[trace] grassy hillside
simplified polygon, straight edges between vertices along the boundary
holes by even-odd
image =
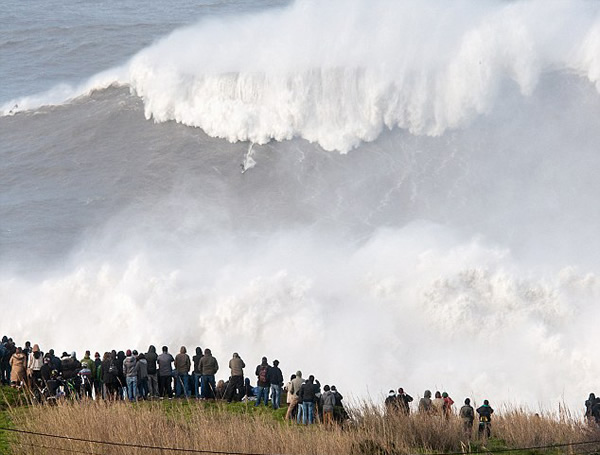
[[[422,416],[385,415],[378,407],[366,404],[351,411],[352,419],[346,426],[327,429],[323,425],[303,426],[284,421],[285,409],[276,410],[239,403],[229,405],[221,402],[198,402],[194,400],[165,400],[132,404],[121,402],[65,402],[55,406],[30,406],[5,409],[2,414],[8,417],[14,428],[84,439],[159,447],[175,447],[195,450],[262,454],[325,455],[397,455],[404,454],[491,451],[600,440],[599,430],[567,416],[559,418],[532,415],[520,410],[504,411],[493,420],[493,437],[489,440],[479,440],[474,426],[474,439],[469,439],[464,433],[461,421],[456,417],[447,420],[440,417]],[[128,455],[137,454],[164,454],[172,452],[129,447],[110,446],[23,434],[8,436],[19,443],[12,446],[13,454],[44,454],[68,453],[59,449],[89,453]],[[591,454],[600,449],[599,443],[585,445],[507,452],[524,455]],[[6,451],[7,438],[0,447]],[[19,402],[19,397],[11,397],[14,404]],[[39,446],[54,447],[50,451]]]

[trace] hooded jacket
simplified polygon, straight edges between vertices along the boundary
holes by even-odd
[[[127,356],[123,362],[123,374],[127,377],[136,377],[137,379],[136,358],[133,355]]]
[[[202,375],[215,375],[219,368],[217,360],[213,357],[210,349],[206,349],[203,356],[200,361],[200,370]]]
[[[157,373],[157,359],[158,355],[156,353],[156,348],[152,345],[150,345],[148,351],[145,355],[145,356],[147,363],[148,373],[149,375],[153,375]]]

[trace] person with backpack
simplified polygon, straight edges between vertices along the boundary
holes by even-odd
[[[262,398],[264,397],[264,402],[265,406],[268,406],[269,396],[269,391],[271,383],[270,380],[270,365],[269,365],[266,357],[263,357],[261,363],[256,368],[255,373],[257,377],[257,387],[258,385],[257,399],[254,406],[259,406]]]
[[[269,371],[269,377],[271,388],[272,405],[273,409],[279,409],[281,401],[281,392],[283,384],[283,376],[282,372],[278,366],[280,361],[274,359],[273,365]]]
[[[489,439],[491,435],[491,417],[494,411],[489,404],[489,400],[484,400],[483,405],[476,410],[479,415],[479,424],[478,433],[480,437],[484,435]]]
[[[474,410],[470,403],[470,398],[465,398],[464,405],[460,408],[459,415],[463,425],[463,430],[466,437],[470,439],[472,435],[472,431],[474,419]]]

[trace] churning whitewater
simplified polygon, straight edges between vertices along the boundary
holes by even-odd
[[[139,49],[107,25],[99,6],[79,5],[97,27],[88,33],[111,46],[79,48],[49,61],[28,41],[23,6],[12,5],[13,36],[0,34],[0,60],[15,63],[27,52],[33,69],[25,79],[16,65],[5,66],[7,84],[0,94],[0,279],[1,331],[21,340],[30,339],[47,349],[145,349],[149,343],[208,347],[223,361],[236,350],[246,359],[279,358],[285,375],[300,369],[352,395],[378,399],[389,389],[401,386],[415,397],[428,388],[448,390],[454,397],[469,396],[554,409],[562,400],[574,408],[595,387],[600,368],[594,360],[600,337],[592,326],[599,315],[600,216],[596,210],[600,167],[600,3],[587,1],[340,1],[248,2],[243,12],[224,2],[200,4],[192,23],[170,11],[137,12],[131,34]],[[107,64],[103,70],[85,73],[98,59]],[[131,11],[123,10],[115,23],[126,24]],[[159,27],[159,22],[174,23],[171,33]]]

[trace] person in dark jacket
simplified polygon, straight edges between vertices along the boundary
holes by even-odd
[[[54,349],[50,349],[48,352],[48,356],[50,360],[50,366],[51,370],[55,370],[59,372],[61,372],[61,360],[55,354]]]
[[[124,351],[119,351],[116,356],[116,365],[118,369],[118,378],[119,390],[118,399],[124,400],[127,396],[127,390],[126,379],[125,374],[123,368],[123,362],[125,361],[126,355]]]
[[[280,409],[281,394],[281,390],[283,385],[283,375],[281,371],[278,366],[280,361],[274,359],[273,364],[269,372],[270,377],[272,404],[273,409]]]
[[[104,395],[107,399],[112,400],[116,399],[119,392],[118,373],[118,369],[116,364],[117,360],[114,351],[110,353],[105,351],[103,358],[101,367],[102,375],[102,379],[104,387]]]
[[[298,391],[299,400],[302,404],[303,408],[302,417],[302,423],[306,425],[307,424],[314,424],[314,405],[318,389],[314,382],[314,376],[310,375],[308,379],[300,388],[299,393]]]
[[[94,390],[95,400],[99,399],[102,395],[102,376],[101,367],[102,361],[99,352],[95,352],[94,363],[95,367],[94,386]]]
[[[157,369],[157,355],[155,346],[150,345],[148,351],[145,356],[147,362],[148,376],[148,392],[149,396],[154,397],[159,397],[159,387]]]
[[[478,407],[476,411],[479,415],[479,425],[478,432],[480,437],[485,434],[488,439],[491,435],[491,417],[494,411],[489,404],[489,400],[484,400],[483,406]]]
[[[137,358],[136,368],[137,372],[138,389],[139,395],[143,400],[147,399],[148,395],[148,367],[147,361],[144,354],[140,353]]]
[[[200,397],[201,372],[200,369],[200,361],[203,356],[203,352],[201,347],[196,347],[195,352],[196,354],[192,357],[194,367],[193,372],[193,393],[195,397],[199,399]]]
[[[79,398],[81,382],[81,378],[77,375],[81,368],[81,363],[77,360],[75,351],[70,356],[63,352],[63,356],[61,359],[61,367],[63,379],[71,384],[74,391],[77,397]],[[67,395],[71,392],[71,389],[67,387],[66,391]]]
[[[256,367],[255,372],[256,377],[257,375],[257,387],[258,385],[257,399],[254,406],[259,406],[262,398],[264,397],[264,402],[265,406],[268,406],[269,397],[270,381],[270,370],[271,368],[266,357],[263,357],[260,364]]]
[[[410,415],[410,407],[409,403],[413,401],[413,397],[406,393],[403,389],[399,387],[397,397],[396,395],[397,400],[397,404],[398,410],[402,413],[406,415]]]
[[[331,391],[335,396],[334,419],[337,423],[341,424],[350,418],[342,403],[343,397],[334,384],[331,387]]]

